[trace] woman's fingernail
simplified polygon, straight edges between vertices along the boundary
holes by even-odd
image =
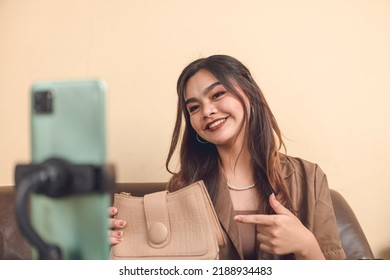
[[[125,221],[121,221],[119,224],[119,226],[123,227],[127,224],[126,223]]]
[[[116,235],[118,238],[123,236],[123,232],[122,231],[118,231],[117,230]]]

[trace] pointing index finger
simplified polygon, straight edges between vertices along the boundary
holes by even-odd
[[[234,218],[234,220],[240,223],[251,224],[270,225],[272,224],[272,215],[256,214],[253,214],[249,215],[236,215]]]

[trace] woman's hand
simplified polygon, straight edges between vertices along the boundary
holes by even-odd
[[[109,243],[110,245],[114,245],[119,243],[122,241],[123,237],[123,233],[122,229],[126,226],[126,222],[122,220],[120,220],[113,218],[117,213],[118,211],[116,207],[109,207],[108,210],[109,214],[111,218],[109,220],[109,233],[108,231]]]
[[[272,215],[237,215],[234,219],[238,222],[256,224],[257,238],[260,242],[260,249],[273,254],[282,255],[292,253],[294,253],[297,259],[324,259],[324,255],[322,253],[317,241],[312,233],[302,224],[300,220],[277,200],[274,194],[272,194],[269,199],[271,207],[273,208],[276,214]]]

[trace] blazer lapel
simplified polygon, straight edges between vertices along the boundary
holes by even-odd
[[[244,259],[243,256],[241,241],[239,235],[238,227],[237,223],[233,220],[235,213],[231,200],[229,191],[225,180],[222,180],[218,193],[216,198],[214,207],[220,222],[225,231],[232,243],[241,259]],[[286,185],[291,185],[293,179],[294,181],[294,176],[292,176],[296,171],[293,166],[284,154],[281,158],[282,176],[285,181]],[[262,258],[268,259],[272,259],[273,254],[267,254],[266,258],[265,255]],[[267,253],[263,252],[258,254],[261,259],[261,255]]]
[[[233,220],[235,213],[231,200],[230,195],[226,182],[222,182],[222,183],[219,187],[219,189],[214,207],[220,222],[225,231],[232,242],[239,255],[241,259],[243,259],[243,255],[241,241],[239,235],[238,227],[237,223]]]
[[[281,164],[282,176],[285,180],[292,175],[295,171],[294,167],[293,166],[290,162],[290,161],[286,155],[282,155],[281,157],[280,155],[281,160]]]

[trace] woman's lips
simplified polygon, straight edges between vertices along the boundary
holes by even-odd
[[[220,118],[222,119],[218,119],[214,121],[210,122],[206,125],[205,129],[211,130],[215,130],[222,126],[226,121],[227,118]]]

